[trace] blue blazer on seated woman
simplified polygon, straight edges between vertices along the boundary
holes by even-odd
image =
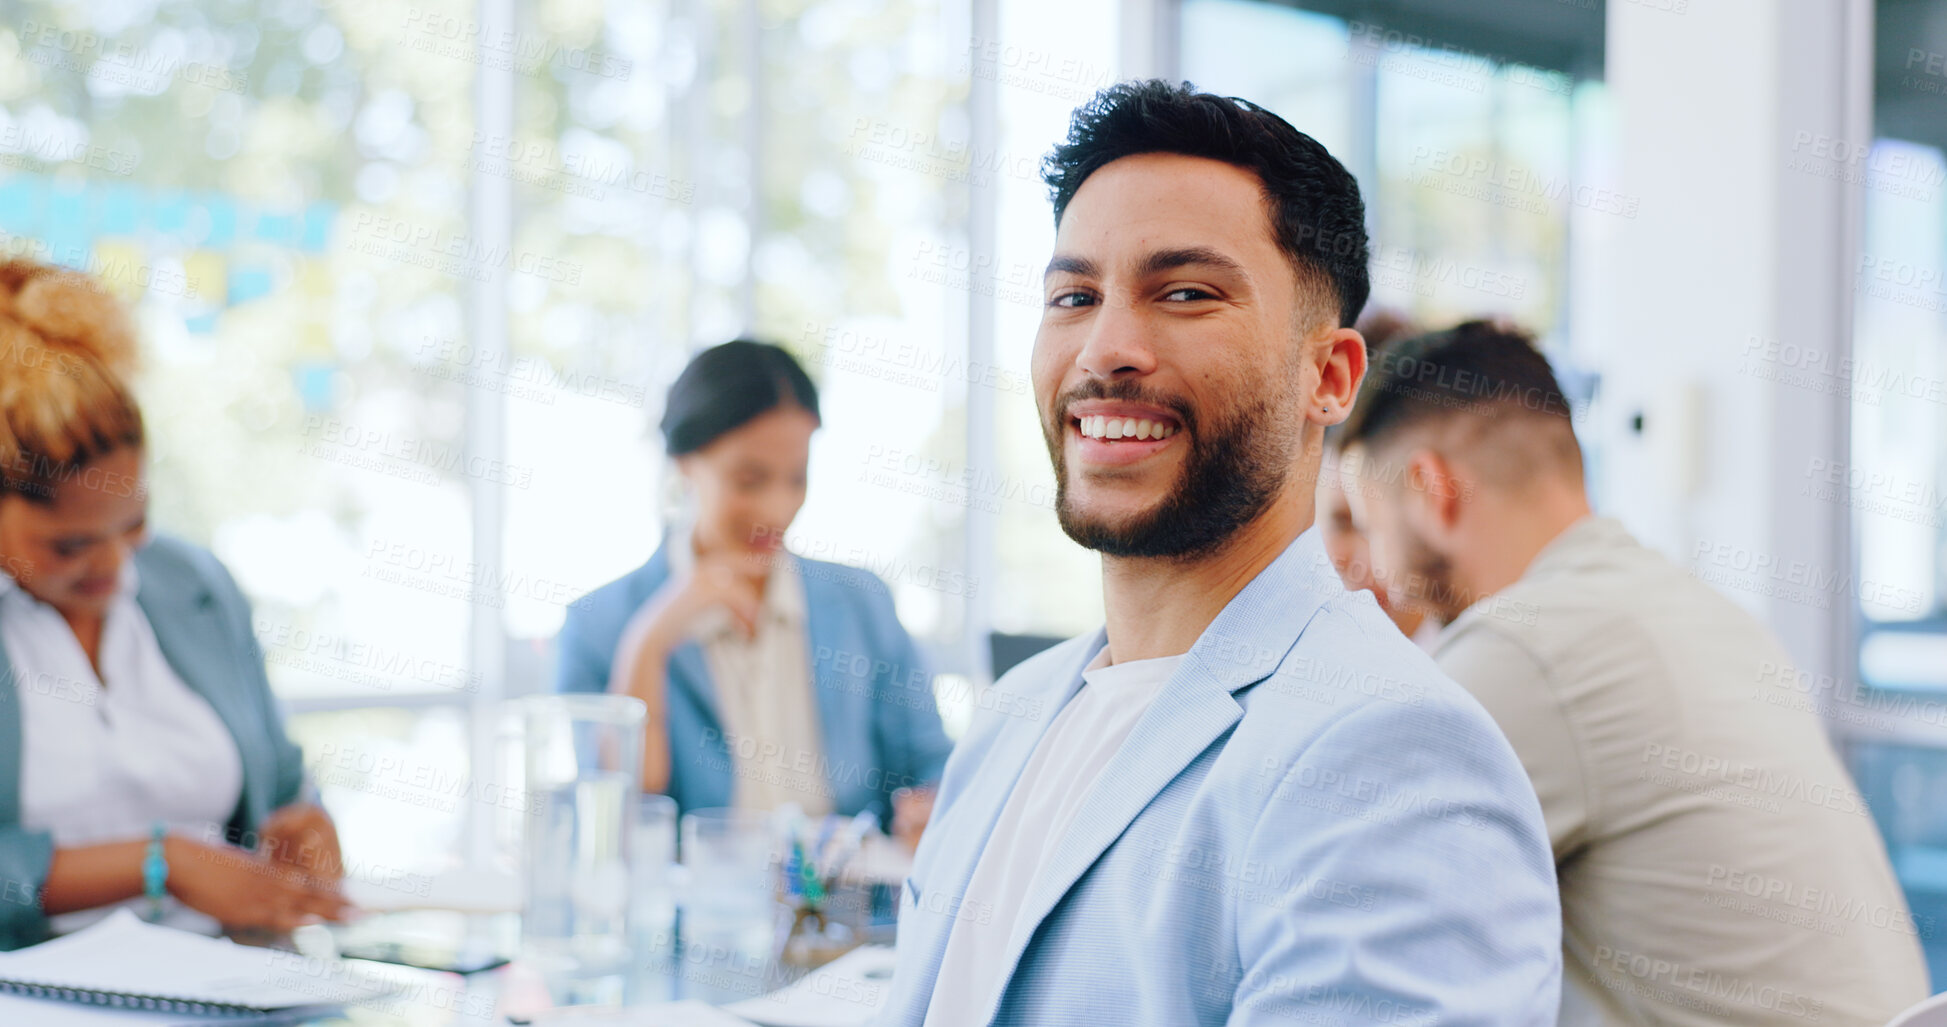
[[[890,827],[893,790],[937,783],[951,747],[936,712],[929,674],[912,640],[898,620],[886,585],[868,572],[838,564],[789,556],[804,587],[807,632],[822,758],[815,761],[830,787],[832,812],[848,814],[871,808]],[[734,805],[733,742],[747,749],[763,743],[738,739],[726,732],[714,684],[701,645],[688,640],[669,655],[666,730],[673,758],[667,792],[683,810]],[[572,607],[559,637],[558,692],[606,691],[624,626],[670,579],[670,543],[686,544],[687,538],[676,534],[639,569],[600,588]],[[801,757],[781,753],[757,759],[757,765],[785,768]]]
[[[298,801],[304,778],[300,749],[288,739],[273,699],[251,625],[247,602],[221,564],[208,552],[177,540],[158,536],[133,555],[139,585],[134,600],[146,616],[167,662],[183,682],[213,709],[235,743],[242,767],[242,786],[225,832],[232,845],[250,840],[272,811]],[[43,940],[49,919],[34,898],[46,876],[55,845],[51,832],[21,826],[22,737],[20,684],[4,644],[0,644],[0,883],[0,950]]]
[[[698,353],[672,386],[661,425],[668,451],[687,485],[694,512],[644,566],[573,604],[558,640],[557,691],[632,694],[647,705],[642,788],[671,795],[682,809],[729,806],[764,810],[794,802],[809,814],[872,812],[913,842],[930,811],[931,793],[951,746],[941,727],[926,667],[895,613],[888,588],[869,572],[797,557],[781,544],[806,495],[810,438],[819,424],[816,388],[794,358],[776,346],[739,340]]]

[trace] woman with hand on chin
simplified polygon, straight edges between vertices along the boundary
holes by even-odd
[[[144,421],[125,380],[137,348],[131,324],[115,302],[84,275],[23,260],[0,262],[0,948],[14,948],[85,925],[125,903],[152,919],[207,931],[216,925],[279,929],[343,914],[340,853],[332,822],[319,807],[301,800],[302,756],[284,732],[252,630],[247,603],[224,568],[207,551],[148,533]]]
[[[795,557],[783,549],[784,533],[806,500],[810,438],[820,422],[815,386],[793,358],[777,346],[739,340],[698,353],[671,388],[660,427],[693,502],[693,511],[645,565],[572,605],[559,638],[558,691],[633,694],[648,705],[642,788],[671,795],[682,809],[730,806],[768,810],[793,801],[811,815],[872,811],[909,841],[917,837],[950,745],[940,725],[928,674],[883,582],[861,569]]]

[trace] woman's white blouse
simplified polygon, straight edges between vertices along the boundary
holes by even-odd
[[[20,789],[21,827],[51,832],[56,848],[147,837],[156,820],[200,841],[218,837],[238,806],[244,776],[236,742],[209,702],[186,685],[167,662],[148,619],[136,601],[137,578],[133,564],[126,564],[104,622],[99,654],[102,674],[99,678],[69,625],[55,609],[26,593],[11,576],[0,574],[0,639],[14,672],[14,689],[20,702],[22,734]],[[55,930],[73,926],[56,919]]]

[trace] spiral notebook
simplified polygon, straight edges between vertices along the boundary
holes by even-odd
[[[78,932],[18,951],[0,953],[0,992],[126,1009],[175,1012],[206,1016],[251,1015],[313,1007],[328,1008],[383,996],[389,990],[382,982],[344,963],[309,958],[293,953],[242,945],[145,922],[125,908]]]

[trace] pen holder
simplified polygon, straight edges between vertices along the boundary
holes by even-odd
[[[835,895],[828,895],[824,901],[813,903],[800,896],[793,914],[793,920],[781,954],[782,961],[787,965],[809,969],[824,965],[858,946],[858,932],[839,915],[845,904]]]
[[[816,968],[861,945],[868,921],[870,889],[857,887],[856,876],[847,873],[867,834],[876,829],[877,819],[869,810],[849,818],[825,817],[815,833],[795,808],[788,808],[785,817],[788,824],[789,849],[781,869],[780,895],[793,915],[779,956],[784,965],[801,968]]]

